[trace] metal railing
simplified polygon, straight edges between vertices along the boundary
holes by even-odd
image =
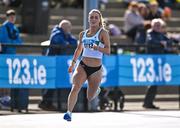
[[[111,49],[113,50],[111,50],[113,54],[118,54],[119,49],[127,50],[132,51],[136,53],[136,52],[139,53],[139,51],[144,50],[146,52],[148,47],[151,48],[162,48],[164,47],[155,45],[143,44],[131,43],[133,44],[126,43],[128,44],[124,43],[114,43],[112,44],[111,45]],[[13,47],[18,49],[19,48],[32,48],[36,49],[35,48],[43,50],[43,49],[50,48],[54,48],[61,49],[70,48],[75,49],[76,47],[77,46],[68,45],[64,46],[58,45],[43,45],[36,43],[38,44],[32,43],[25,43],[20,45],[8,43],[1,43],[2,48],[4,46],[9,47]],[[175,51],[173,52],[177,53],[180,53],[180,43],[176,44],[174,44],[171,46]]]

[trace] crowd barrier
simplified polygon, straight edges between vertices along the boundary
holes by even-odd
[[[165,85],[180,86],[180,56],[171,54],[161,55],[127,55],[121,54],[119,55],[114,55],[104,56],[103,61],[103,73],[102,86],[107,87],[112,86],[110,87],[117,86],[139,86],[152,85],[167,86]],[[67,88],[71,87],[71,74],[69,74],[67,70],[70,63],[72,59],[72,55],[48,56],[42,56],[20,55],[3,55],[3,53],[0,57],[0,88]],[[77,65],[79,62],[77,60]]]

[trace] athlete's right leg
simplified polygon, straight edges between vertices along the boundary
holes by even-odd
[[[71,116],[71,112],[72,112],[75,105],[76,104],[79,92],[83,84],[86,80],[87,76],[86,78],[86,74],[84,70],[81,66],[78,66],[78,67],[75,72],[73,76],[73,85],[70,93],[68,97],[67,109],[67,113],[65,114],[64,119],[68,121],[72,121],[69,119],[69,120],[67,119],[69,118],[65,119],[65,116]]]
[[[75,105],[76,104],[79,92],[83,84],[86,80],[86,74],[84,70],[81,66],[78,66],[78,67],[73,76],[73,83],[71,91],[68,97],[68,104],[67,108],[68,106],[68,111],[72,112]]]

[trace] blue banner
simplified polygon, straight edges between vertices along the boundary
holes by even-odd
[[[0,58],[0,87],[3,88],[55,88],[56,76],[56,61],[55,57],[32,56],[27,56],[11,55],[1,55]]]
[[[177,86],[180,85],[180,55],[112,55],[110,56],[104,56],[103,61],[103,73],[102,86],[136,86],[157,85],[163,86],[168,85],[173,85]],[[71,77],[72,75],[67,72],[68,67],[71,62],[72,56],[55,56],[51,57],[47,56],[33,56],[11,55],[0,55],[0,88],[64,88],[71,87]],[[78,66],[78,60],[77,63]]]
[[[104,85],[105,86],[110,86],[108,85],[117,86],[115,85],[122,86],[130,86],[159,85],[163,86],[166,85],[179,85],[180,83],[180,56],[176,55],[117,55],[113,56],[105,57],[104,62],[104,64],[107,70],[107,80]]]

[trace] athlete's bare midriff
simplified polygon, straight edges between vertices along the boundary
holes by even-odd
[[[82,60],[87,66],[93,67],[97,67],[101,65],[102,64],[102,60],[100,59],[87,57],[83,57]]]

